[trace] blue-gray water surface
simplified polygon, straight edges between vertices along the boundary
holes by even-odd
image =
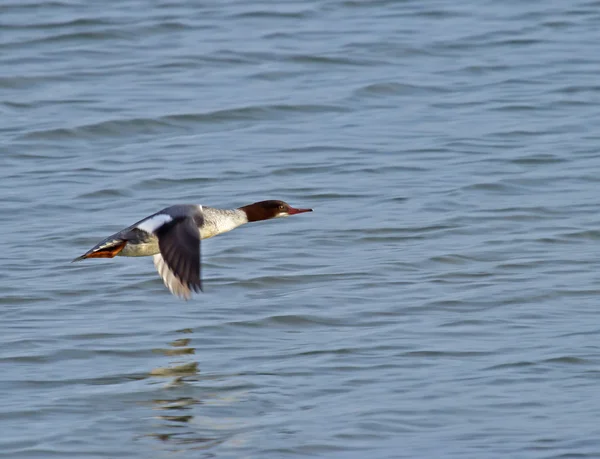
[[[452,2],[328,0],[288,1],[161,1],[7,0],[0,2],[0,254],[0,456],[12,458],[343,458],[600,458],[600,203],[600,83],[600,2],[591,0],[528,2]],[[149,257],[69,262],[102,238],[175,202],[232,208],[263,199],[281,199],[316,212],[247,226],[202,243],[205,292],[185,303],[168,294]]]

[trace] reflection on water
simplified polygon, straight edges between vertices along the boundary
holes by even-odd
[[[198,381],[199,370],[198,361],[188,361],[185,357],[195,354],[195,349],[191,344],[191,339],[186,337],[177,339],[169,343],[167,348],[154,349],[154,353],[169,357],[175,357],[166,367],[158,367],[150,371],[149,376],[156,378],[163,378],[168,382],[164,385],[165,397],[152,400],[150,404],[153,410],[161,412],[153,417],[157,422],[153,426],[154,432],[147,435],[168,444],[168,449],[174,452],[186,449],[205,449],[221,444],[234,433],[218,427],[219,421],[206,416],[200,416],[203,420],[201,426],[194,412],[196,406],[203,404],[201,400],[189,395],[181,396],[181,392],[198,392],[197,388],[190,383]],[[191,329],[177,330],[177,333],[188,334],[193,333]],[[168,397],[170,391],[174,396]],[[213,435],[218,431],[219,435]]]
[[[186,376],[195,376],[198,372],[198,362],[174,361],[167,367],[161,367],[153,369],[150,373],[150,376],[175,377],[168,385],[175,385],[181,383]],[[180,338],[169,343],[170,348],[165,348],[155,349],[154,352],[166,356],[174,356],[191,355],[195,354],[195,348],[189,346],[191,338]],[[191,329],[178,330],[178,333],[192,333]]]
[[[152,400],[152,409],[157,410],[163,410],[166,414],[160,414],[154,417],[159,421],[156,426],[157,432],[148,435],[162,441],[178,444],[200,443],[204,444],[208,442],[212,443],[219,440],[212,438],[201,437],[188,426],[195,419],[191,408],[201,402],[193,397],[168,397]],[[164,389],[168,389],[186,384],[185,379],[199,374],[198,361],[191,362],[178,359],[169,363],[168,367],[159,367],[150,371],[150,377],[157,377],[170,378]],[[191,338],[179,338],[169,343],[170,347],[153,350],[155,353],[170,357],[176,357],[192,355],[196,352],[194,348],[190,346]],[[192,333],[191,329],[178,330],[178,333]]]

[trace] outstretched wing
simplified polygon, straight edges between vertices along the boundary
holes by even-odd
[[[187,215],[173,218],[169,221],[165,221],[153,231],[158,239],[160,253],[154,256],[154,264],[165,284],[173,294],[184,299],[189,299],[192,291],[199,292],[202,288],[200,274],[200,235],[197,222],[198,216]]]

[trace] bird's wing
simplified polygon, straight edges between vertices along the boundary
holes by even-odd
[[[200,235],[196,220],[191,216],[177,217],[165,222],[153,230],[158,239],[160,253],[153,256],[155,266],[165,284],[173,294],[185,299],[189,299],[192,291],[199,292],[202,288],[200,274]]]

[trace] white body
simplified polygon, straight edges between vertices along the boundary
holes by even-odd
[[[238,209],[227,210],[208,207],[201,207],[204,219],[203,223],[199,228],[201,239],[206,239],[232,230],[248,222],[246,213]],[[128,243],[118,255],[130,257],[151,256],[159,253],[158,238],[152,234],[155,230],[163,224],[167,223],[173,219],[166,214],[159,214],[141,222],[135,227],[149,234],[148,240],[143,242]]]

